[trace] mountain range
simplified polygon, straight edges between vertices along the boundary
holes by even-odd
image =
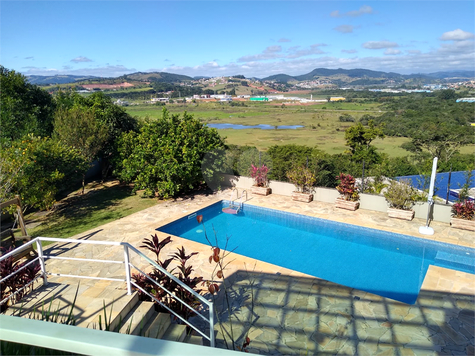
[[[336,69],[318,68],[306,74],[296,76],[292,76],[285,74],[278,74],[259,79],[263,81],[274,81],[284,83],[295,83],[304,81],[321,80],[329,80],[336,84],[361,85],[378,84],[387,81],[403,82],[408,81],[418,81],[429,82],[434,80],[455,79],[471,79],[475,78],[475,72],[464,70],[446,71],[424,74],[415,74],[405,75],[392,72],[375,71],[364,69]],[[105,78],[90,76],[64,75],[47,76],[33,75],[27,77],[30,83],[40,85],[63,84],[80,82],[86,80],[96,80],[101,83],[108,80],[121,81],[132,81],[151,82],[155,81],[169,83],[177,83],[191,81],[201,78],[209,78],[200,76],[193,78],[189,76],[163,72],[138,72],[114,78]]]

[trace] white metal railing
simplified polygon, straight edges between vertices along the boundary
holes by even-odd
[[[128,243],[124,242],[84,240],[53,238],[45,237],[37,237],[10,252],[0,256],[0,262],[27,248],[31,245],[36,244],[37,252],[38,256],[16,271],[0,280],[1,283],[10,278],[24,268],[33,263],[39,261],[41,269],[41,274],[32,281],[19,290],[0,301],[0,305],[5,303],[11,298],[26,288],[42,276],[44,285],[48,284],[47,275],[54,276],[100,280],[104,280],[126,282],[128,295],[132,294],[132,286],[142,291],[167,310],[196,331],[210,342],[211,347],[215,347],[214,322],[214,307],[213,303],[202,296],[134,247]],[[43,241],[82,244],[118,246],[122,246],[124,251],[123,255],[124,257],[123,261],[65,257],[44,255],[41,243]],[[87,262],[106,263],[124,264],[125,270],[125,278],[122,279],[118,278],[94,277],[90,276],[54,273],[47,272],[46,268],[45,259],[51,259],[81,261]],[[173,298],[182,304],[208,323],[210,332],[209,335],[207,335],[167,306],[158,300],[152,295],[144,290],[131,280],[131,268],[133,268],[150,280],[155,285],[163,290]],[[185,290],[190,293],[202,303],[208,307],[208,317],[200,313],[173,293],[152,279],[144,272],[139,268],[130,262],[129,251],[133,252],[140,257],[144,259],[155,268],[172,280]]]

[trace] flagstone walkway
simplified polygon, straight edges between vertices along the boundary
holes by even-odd
[[[475,275],[431,266],[427,274],[416,305],[409,305],[347,287],[236,254],[232,254],[226,271],[233,304],[234,338],[241,343],[247,334],[252,341],[248,349],[251,353],[270,354],[332,355],[474,355]],[[420,235],[417,229],[426,222],[417,218],[410,222],[390,219],[383,213],[361,209],[353,212],[337,209],[331,204],[319,202],[304,203],[293,202],[287,197],[273,194],[267,197],[250,196],[248,203],[342,222],[471,247],[475,247],[474,234],[450,228],[449,224],[432,222],[435,233],[432,237]],[[165,202],[73,237],[81,239],[127,242],[138,248],[145,237],[157,233],[161,239],[167,236],[156,231],[158,227],[222,199],[228,199],[230,191],[214,194],[197,194],[174,201]],[[58,243],[47,247],[45,253],[62,256],[123,260],[122,248]],[[104,266],[99,264],[48,260],[47,271],[113,278],[123,278],[124,274],[121,265]],[[166,246],[164,254],[175,252],[176,248],[183,245],[188,252],[200,252],[190,260],[198,275],[209,278],[213,267],[208,261],[210,247],[177,237],[172,237],[173,242]],[[91,287],[90,294],[106,293],[107,288],[117,289],[112,282],[102,281],[95,283],[88,281],[86,291]],[[221,320],[230,320],[227,311],[222,309],[222,299],[215,304]],[[54,282],[77,284],[77,280],[58,277]],[[222,330],[216,326],[219,346],[223,347]],[[142,261],[132,261],[139,265]]]

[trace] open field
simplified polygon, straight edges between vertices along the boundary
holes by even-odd
[[[167,109],[173,113],[181,113],[185,110],[206,123],[229,123],[247,125],[267,124],[272,126],[285,125],[303,125],[304,128],[293,130],[271,130],[249,129],[240,130],[228,129],[218,130],[220,134],[226,138],[227,143],[239,145],[252,145],[264,151],[274,144],[293,144],[315,146],[331,154],[344,152],[345,148],[344,131],[354,123],[348,122],[340,122],[339,118],[343,113],[350,114],[357,120],[365,114],[376,115],[380,113],[378,104],[340,103],[325,103],[325,105],[293,106],[282,107],[266,103],[248,104],[244,107],[218,103],[200,103],[198,104],[185,104],[167,105]],[[387,153],[392,156],[402,156],[408,153],[399,147],[403,143],[408,140],[404,138],[387,138],[383,140],[376,140],[375,144],[381,152]],[[125,108],[131,114],[139,117],[160,118],[162,111],[162,107],[149,105],[139,105]]]
[[[286,125],[301,125],[305,127],[294,130],[277,130],[245,129],[241,130],[229,129],[219,129],[218,131],[226,140],[228,144],[256,146],[259,150],[267,150],[270,146],[288,144],[315,146],[330,154],[341,153],[346,150],[344,135],[345,130],[355,123],[349,122],[340,122],[339,117],[343,114],[349,114],[357,121],[365,114],[376,116],[381,115],[380,105],[373,103],[350,103],[340,102],[293,106],[289,105],[282,107],[281,102],[258,103],[243,102],[247,106],[231,106],[226,103],[210,103],[184,104],[173,104],[165,106],[170,113],[180,113],[186,111],[206,123],[227,123],[245,125],[252,125],[265,124],[273,126]],[[409,142],[409,138],[397,137],[387,137],[383,139],[375,139],[374,144],[381,153],[386,153],[390,156],[405,156],[409,153],[400,147],[402,143]],[[126,107],[127,112],[140,118],[148,117],[152,119],[161,117],[163,107],[151,105],[138,105]],[[461,153],[472,153],[474,147],[468,146],[461,149]]]

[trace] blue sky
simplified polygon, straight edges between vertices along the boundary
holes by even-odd
[[[475,70],[475,1],[469,1],[271,1],[142,1],[1,1],[0,30],[0,63],[7,68],[27,74],[47,75],[62,74],[117,76],[134,72],[163,71],[194,76],[242,75],[261,77],[282,73],[293,75],[305,74],[316,68],[361,68],[402,73],[425,73],[445,70]]]

